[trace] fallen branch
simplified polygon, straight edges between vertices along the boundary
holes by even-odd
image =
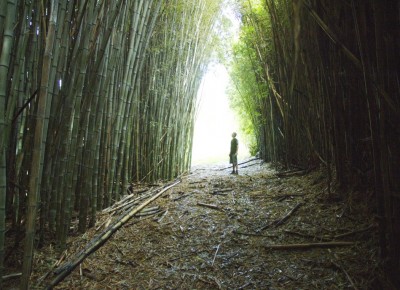
[[[135,218],[136,217],[153,216],[159,214],[163,212],[163,210],[159,209],[155,209],[155,210],[143,212],[138,212],[140,213],[135,214]]]
[[[156,199],[160,196],[166,191],[182,181],[178,180],[171,184],[166,186],[162,189],[156,194],[132,210],[121,217],[116,223],[112,225],[97,237],[92,240],[85,249],[80,252],[73,260],[66,263],[61,267],[55,270],[54,273],[58,275],[47,285],[46,289],[51,289],[59,283],[66,277],[85,259],[92,253],[102,246],[107,240],[133,216],[144,208],[150,203]]]
[[[259,158],[254,158],[252,159],[251,159],[247,161],[240,163],[237,165],[241,165],[257,160],[261,159]],[[227,167],[219,169],[220,171],[223,170],[227,169],[232,168],[232,166],[228,166],[230,167]]]
[[[298,232],[287,230],[285,230],[286,233],[303,237],[308,238],[312,238],[313,240],[326,241],[330,241],[333,239],[324,238],[326,237],[317,236],[309,234]]]
[[[207,204],[199,202],[198,201],[197,205],[210,208],[213,209],[222,211],[223,210],[219,207],[215,205],[211,204]]]
[[[306,170],[294,170],[296,171],[291,170],[289,171],[277,173],[275,175],[281,178],[284,178],[294,176],[301,176],[306,174],[309,172]]]
[[[236,231],[234,230],[232,233],[240,235],[249,236],[264,237],[275,238],[278,236],[274,235],[264,235],[256,233],[248,233]]]
[[[298,197],[306,195],[304,194],[284,194],[286,195],[281,195],[276,197],[276,201],[280,202],[288,198],[294,197]]]
[[[217,248],[212,261],[211,266],[213,266],[218,252],[221,244],[220,243],[217,247]]]
[[[205,182],[207,180],[201,180],[199,181],[194,181],[188,183],[190,184],[196,184]]]
[[[241,168],[241,169],[249,167],[256,165],[259,165],[259,163],[255,163],[248,165],[239,167]]]
[[[316,248],[320,247],[325,248],[333,247],[348,246],[354,245],[354,242],[340,241],[336,242],[329,242],[315,243],[295,244],[291,244],[281,245],[283,244],[277,245],[265,245],[264,247],[268,249],[284,250],[297,249],[305,249]]]
[[[159,223],[162,221],[167,214],[168,213],[168,209],[166,210],[165,210],[163,214],[161,216],[157,221]]]
[[[177,197],[171,200],[173,201],[177,201],[181,199],[185,198],[189,196],[189,194],[184,194],[186,195],[182,195]]]
[[[3,276],[2,275],[2,280],[4,281],[9,279],[16,278],[22,276],[22,273],[14,273],[12,274],[7,275]]]
[[[257,230],[257,232],[258,232],[262,231],[271,226],[277,227],[285,222],[293,213],[299,209],[302,204],[303,203],[298,203],[295,207],[288,212],[284,217],[278,220],[276,220],[268,224]]]
[[[133,206],[134,204],[142,199],[144,199],[145,196],[136,197],[135,199],[128,201],[130,199],[136,196],[134,195],[136,194],[133,194],[126,196],[124,199],[116,203],[111,207],[102,210],[101,214],[105,214],[114,212],[129,205],[129,206]]]
[[[363,229],[357,230],[350,232],[348,232],[343,234],[337,235],[334,237],[336,239],[345,237],[356,234],[365,232],[370,230],[374,228],[375,226],[376,225],[371,225]]]
[[[346,270],[338,264],[333,261],[331,261],[333,265],[334,265],[343,272],[344,272],[347,278],[352,286],[355,290],[359,290],[358,289],[355,285],[352,279]]]
[[[227,189],[221,189],[215,190],[212,192],[211,193],[211,194],[218,195],[224,195],[223,193],[232,191],[234,189],[230,188],[225,188]]]

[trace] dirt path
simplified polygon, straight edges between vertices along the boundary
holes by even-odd
[[[182,182],[157,199],[150,207],[158,205],[164,212],[154,216],[135,218],[122,228],[102,247],[88,258],[68,277],[58,285],[56,289],[367,289],[379,285],[379,274],[376,270],[376,231],[368,209],[356,200],[346,202],[327,196],[325,175],[319,170],[305,176],[280,177],[266,164],[258,164],[240,169],[240,175],[229,175],[230,170],[219,170],[221,166],[193,168],[192,174],[182,178]],[[269,249],[270,245],[309,244],[344,241],[354,244],[343,246],[318,247],[311,244],[308,249]],[[46,252],[38,254],[37,260],[41,262],[33,279],[38,279],[54,262]],[[71,240],[70,252],[86,244],[97,233],[94,229],[82,237]],[[282,219],[293,210],[292,214]]]

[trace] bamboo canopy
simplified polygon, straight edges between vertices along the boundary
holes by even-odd
[[[203,75],[221,41],[217,24],[223,16],[223,0],[134,0],[130,1],[68,0],[34,1],[8,0],[0,2],[0,289],[6,260],[5,239],[11,238],[16,248],[23,243],[21,289],[28,289],[34,249],[49,242],[49,237],[56,239],[58,251],[65,249],[72,222],[77,222],[82,233],[95,224],[97,212],[121,200],[131,182],[172,180],[190,169],[197,92]],[[376,219],[379,224],[381,257],[390,273],[400,274],[400,119],[399,0],[361,0],[339,1],[293,0],[237,0],[237,6],[241,21],[240,37],[233,49],[231,68],[232,88],[232,104],[244,120],[243,124],[256,140],[254,146],[265,161],[306,170],[321,165],[328,171],[327,193],[335,181],[340,185],[344,199],[354,191],[373,188]]]

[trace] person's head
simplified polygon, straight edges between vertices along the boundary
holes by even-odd
[[[237,133],[236,135],[236,132],[233,132],[232,134],[232,138],[236,137]]]

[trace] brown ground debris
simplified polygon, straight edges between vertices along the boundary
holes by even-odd
[[[323,170],[317,169],[304,175],[292,174],[282,177],[267,164],[256,161],[256,165],[239,169],[239,175],[229,175],[230,169],[220,170],[224,165],[194,167],[189,175],[184,176],[181,183],[166,192],[150,205],[150,214],[133,218],[97,251],[90,256],[63,281],[55,289],[379,289],[386,287],[378,261],[377,244],[377,229],[373,214],[361,194],[368,194],[354,192],[344,201],[338,193],[328,194],[326,176]],[[59,258],[50,247],[37,252],[35,259],[35,269],[32,279],[33,288],[44,288],[51,275],[41,280]],[[74,254],[99,233],[102,224],[106,224],[110,214],[101,214],[95,227],[84,235],[70,239],[68,254]],[[332,242],[349,242],[342,245],[328,244]],[[309,246],[298,248],[291,247],[300,244]],[[284,248],[268,248],[281,244]]]

